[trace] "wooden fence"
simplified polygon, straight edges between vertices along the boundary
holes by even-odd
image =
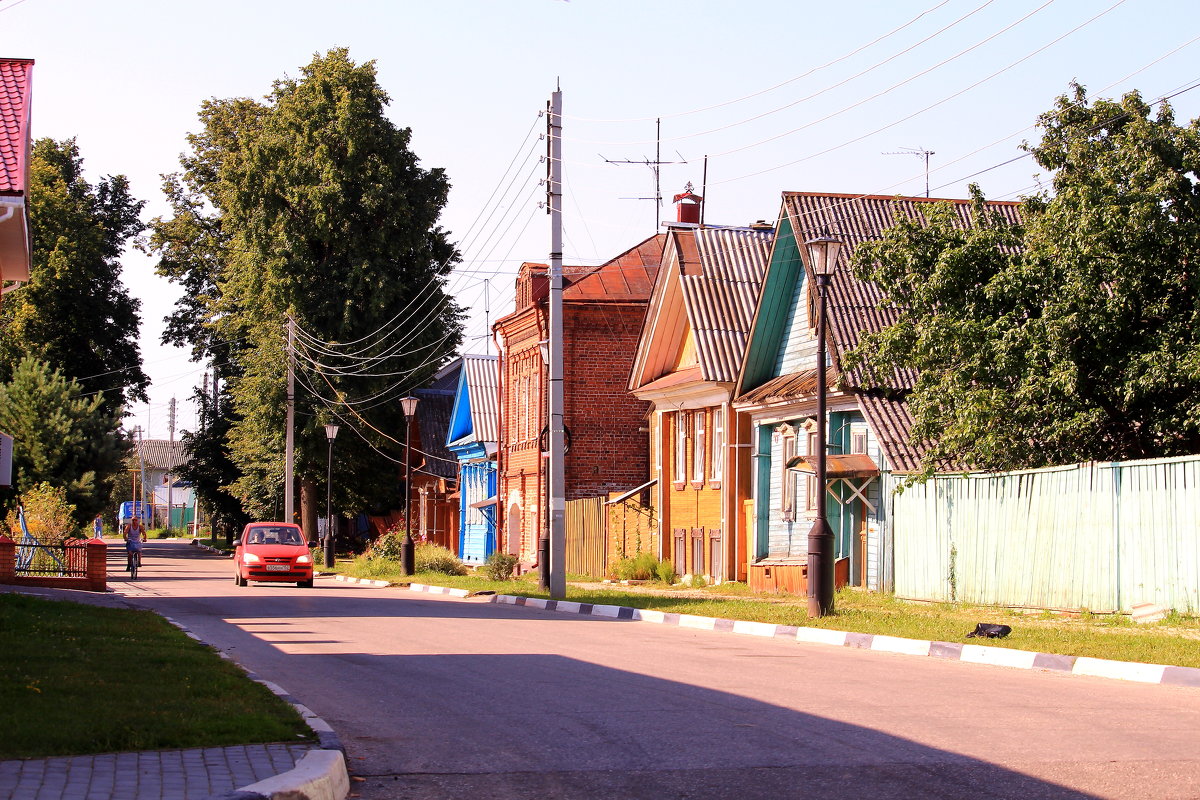
[[[567,573],[603,578],[607,570],[607,538],[605,520],[604,497],[591,497],[566,502],[565,523],[566,552],[565,567]]]
[[[900,597],[1041,608],[1128,611],[1135,604],[1150,602],[1186,612],[1200,612],[1200,456],[1115,463],[1091,463],[1010,473],[938,477],[892,496],[894,591]]]

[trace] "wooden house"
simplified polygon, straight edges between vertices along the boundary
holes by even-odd
[[[497,357],[484,355],[465,355],[460,359],[461,367],[451,413],[447,439],[448,450],[458,459],[459,513],[459,538],[458,555],[465,563],[482,564],[496,548],[496,504],[497,482],[496,464],[497,426]]]
[[[730,405],[773,237],[771,225],[748,227],[701,227],[698,223],[685,221],[670,226],[659,272],[629,379],[629,392],[650,404],[651,478],[657,480],[654,502],[658,510],[660,558],[672,560],[678,573],[718,581],[742,578],[744,557],[737,549],[745,519],[740,509],[750,490],[749,464],[744,448],[749,429],[739,425]]]
[[[737,383],[735,409],[748,428],[753,470],[752,504],[747,507],[748,582],[756,589],[806,590],[807,536],[821,501],[835,535],[836,582],[877,589],[890,587],[891,494],[903,475],[919,468],[921,452],[908,441],[912,422],[905,395],[916,374],[896,375],[893,393],[868,391],[860,374],[842,369],[841,356],[859,343],[864,333],[882,330],[896,319],[894,310],[879,307],[884,295],[877,286],[856,278],[848,267],[858,244],[880,238],[900,214],[918,220],[922,207],[937,202],[951,202],[964,228],[971,224],[970,201],[791,192],[784,194],[771,257]],[[827,419],[817,421],[816,302],[813,274],[805,242],[827,232],[844,242],[827,293]],[[818,491],[810,458],[820,424],[827,426],[828,491]],[[1019,203],[990,203],[1012,222],[1017,218]]]
[[[29,280],[31,251],[27,217],[28,161],[31,150],[30,115],[30,84],[33,61],[28,59],[0,59],[0,293],[5,293]]]
[[[642,431],[647,404],[627,393],[625,383],[660,260],[664,237],[656,234],[609,261],[593,267],[564,267],[563,334],[566,439],[565,494],[567,501],[629,490],[643,483],[648,466],[647,444]],[[515,310],[493,324],[499,355],[499,435],[497,446],[499,520],[503,550],[517,556],[523,571],[536,564],[538,540],[547,526],[546,497],[548,479],[542,439],[547,419],[547,368],[542,349],[548,337],[548,268],[545,264],[524,263],[517,276]]]
[[[411,531],[416,541],[432,543],[457,552],[459,516],[457,491],[458,459],[448,450],[447,439],[452,408],[462,366],[458,359],[440,369],[427,386],[412,392],[418,401],[415,413],[408,423],[408,433],[411,437],[411,468],[410,507],[407,511],[407,519],[411,520]],[[402,464],[400,478],[402,487],[407,471]]]

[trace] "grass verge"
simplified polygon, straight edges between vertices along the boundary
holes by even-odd
[[[837,593],[834,615],[810,620],[806,598],[788,594],[753,594],[745,584],[729,583],[698,589],[652,584],[640,586],[598,585],[587,579],[567,584],[567,599],[575,602],[626,606],[675,613],[885,635],[922,640],[977,643],[1038,652],[1200,668],[1200,618],[1175,615],[1158,624],[1135,625],[1124,615],[1031,613],[995,607],[909,602],[886,595],[845,588]],[[346,574],[403,583],[412,582],[529,597],[548,597],[538,586],[535,573],[509,581],[491,581],[477,575],[455,576],[427,572],[406,578],[395,563],[383,559],[338,562],[337,570]],[[969,640],[964,637],[979,622],[998,622],[1014,628],[1009,638],[994,640]]]
[[[299,740],[312,734],[294,709],[209,648],[194,641],[152,612],[95,607],[12,594],[0,594],[0,721],[0,758],[41,757],[135,750],[214,746]]]

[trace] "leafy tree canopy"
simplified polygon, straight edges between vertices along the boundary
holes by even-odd
[[[1089,99],[1079,85],[1039,119],[1042,141],[1026,148],[1042,167],[1053,172],[1052,189],[1024,202],[1021,225],[1009,225],[990,210],[973,186],[974,227],[963,231],[947,208],[933,208],[922,223],[901,221],[881,240],[858,248],[854,261],[858,276],[878,282],[900,313],[897,324],[866,339],[847,361],[866,365],[873,375],[886,375],[899,366],[920,370],[909,397],[915,420],[913,439],[932,442],[923,464],[928,475],[940,462],[996,471],[1090,460],[1118,460],[1200,453],[1200,274],[1194,265],[1200,262],[1200,123],[1176,125],[1170,106],[1161,103],[1156,113],[1135,91],[1117,101]]]
[[[119,434],[120,410],[108,410],[102,393],[86,397],[78,384],[44,362],[26,357],[18,363],[10,380],[0,385],[0,429],[14,437],[13,487],[0,488],[0,506],[12,508],[22,492],[44,483],[65,490],[65,501],[73,505],[76,521],[83,525],[104,509],[112,493],[112,482],[124,479],[124,459],[131,445]]]
[[[125,176],[110,176],[92,187],[83,177],[83,161],[74,140],[40,139],[33,144],[29,168],[29,213],[32,243],[30,282],[23,288],[6,296],[0,308],[0,377],[7,378],[27,355],[48,362],[68,377],[79,381],[85,392],[104,390],[110,411],[132,400],[145,400],[149,380],[143,371],[138,344],[139,301],[131,297],[120,278],[120,258],[128,242],[143,230],[139,215],[144,203],[131,198]]]
[[[169,322],[168,337],[191,343],[198,357],[227,354],[233,366],[225,371],[233,403],[226,444],[241,475],[229,489],[256,515],[273,515],[281,510],[285,414],[286,321],[290,315],[313,342],[357,342],[353,361],[333,367],[302,363],[297,401],[297,475],[301,481],[323,479],[327,451],[322,426],[342,400],[359,401],[357,416],[339,412],[371,441],[348,435],[338,441],[340,505],[389,504],[397,473],[393,463],[377,451],[388,448],[387,439],[374,431],[400,430],[402,414],[396,401],[454,352],[461,337],[461,311],[444,293],[444,280],[458,255],[437,223],[450,187],[442,169],[424,170],[409,148],[410,130],[393,125],[383,114],[389,98],[378,85],[373,64],[356,65],[343,48],[316,56],[298,77],[279,80],[264,101],[237,99],[207,101],[200,111],[201,131],[189,137],[192,152],[182,159],[183,173],[167,178],[174,217],[154,221],[151,245],[160,255],[159,272],[184,285],[187,295]]]

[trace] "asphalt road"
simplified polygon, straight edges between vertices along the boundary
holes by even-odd
[[[339,731],[348,753],[355,794],[362,798],[716,798],[739,800],[758,798],[1200,798],[1200,691],[832,647],[566,614],[317,580],[316,589],[266,585],[234,586],[231,563],[182,544],[151,543],[137,584],[115,583],[137,603],[172,616],[255,672],[282,685]]]

